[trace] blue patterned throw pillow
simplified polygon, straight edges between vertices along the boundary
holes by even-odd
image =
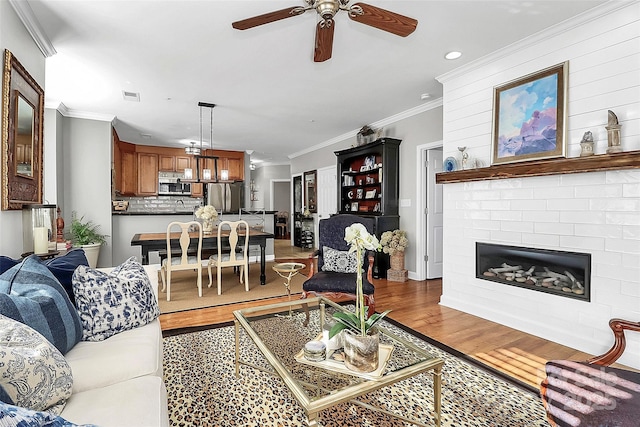
[[[35,411],[0,402],[0,426],[5,427],[96,427],[93,425],[85,425],[79,426],[49,412],[45,412]]]
[[[40,334],[28,326],[7,317],[0,315],[0,401],[38,411],[46,411],[56,414],[60,414],[67,400],[72,395],[73,381],[71,369],[64,357],[55,347]],[[4,425],[1,420],[0,425]]]
[[[357,256],[357,252],[341,251],[325,246],[324,245],[322,254],[324,263],[323,262],[322,271],[328,271],[342,273],[356,273],[358,265],[362,265],[362,262],[358,263]]]
[[[72,279],[77,308],[82,322],[83,336],[83,341],[101,341],[121,332],[145,325],[156,319],[160,313],[156,298],[149,278],[144,267],[132,257],[108,273],[84,266],[79,266],[75,271]]]
[[[4,315],[27,325],[36,330],[54,345],[62,354],[66,354],[82,338],[82,328],[78,314],[65,291],[53,274],[40,260],[37,256],[31,255],[20,263],[4,272],[0,277],[0,314]]]

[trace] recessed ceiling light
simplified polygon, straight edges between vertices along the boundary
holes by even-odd
[[[460,58],[462,55],[462,53],[458,51],[450,51],[452,52],[448,52],[445,56],[445,59],[450,60],[452,60]]]
[[[420,100],[425,100],[430,98],[432,96],[428,93],[423,93],[424,94],[421,94],[420,98],[422,99]]]

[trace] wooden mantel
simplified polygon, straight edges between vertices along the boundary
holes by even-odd
[[[596,155],[587,157],[561,158],[549,159],[525,162],[496,165],[482,168],[449,172],[436,173],[436,183],[442,184],[447,183],[455,183],[471,181],[489,180],[538,176],[612,170],[631,169],[640,168],[640,150],[619,153]]]

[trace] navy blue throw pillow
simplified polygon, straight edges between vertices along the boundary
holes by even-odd
[[[84,250],[79,248],[68,251],[64,256],[57,257],[46,261],[44,263],[60,283],[66,292],[73,305],[76,306],[75,296],[73,292],[72,281],[73,274],[76,268],[81,265],[85,266],[89,266]]]
[[[36,255],[32,255],[0,275],[0,314],[4,315],[29,326],[37,331],[48,340],[64,355],[82,339],[82,328],[79,315],[64,289],[55,277]]]
[[[4,273],[7,270],[11,268],[22,261],[16,260],[6,256],[0,256],[0,274]]]

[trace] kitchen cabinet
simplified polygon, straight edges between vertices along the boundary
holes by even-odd
[[[185,169],[191,167],[191,163],[192,157],[187,155],[177,155],[159,154],[158,159],[159,171],[180,172],[184,172]]]
[[[137,189],[137,196],[149,196],[158,194],[158,155],[151,153],[137,153],[138,184]]]
[[[136,194],[137,190],[137,159],[135,151],[135,145],[120,141],[116,139],[114,146],[114,179],[113,186],[117,195],[132,196]]]

